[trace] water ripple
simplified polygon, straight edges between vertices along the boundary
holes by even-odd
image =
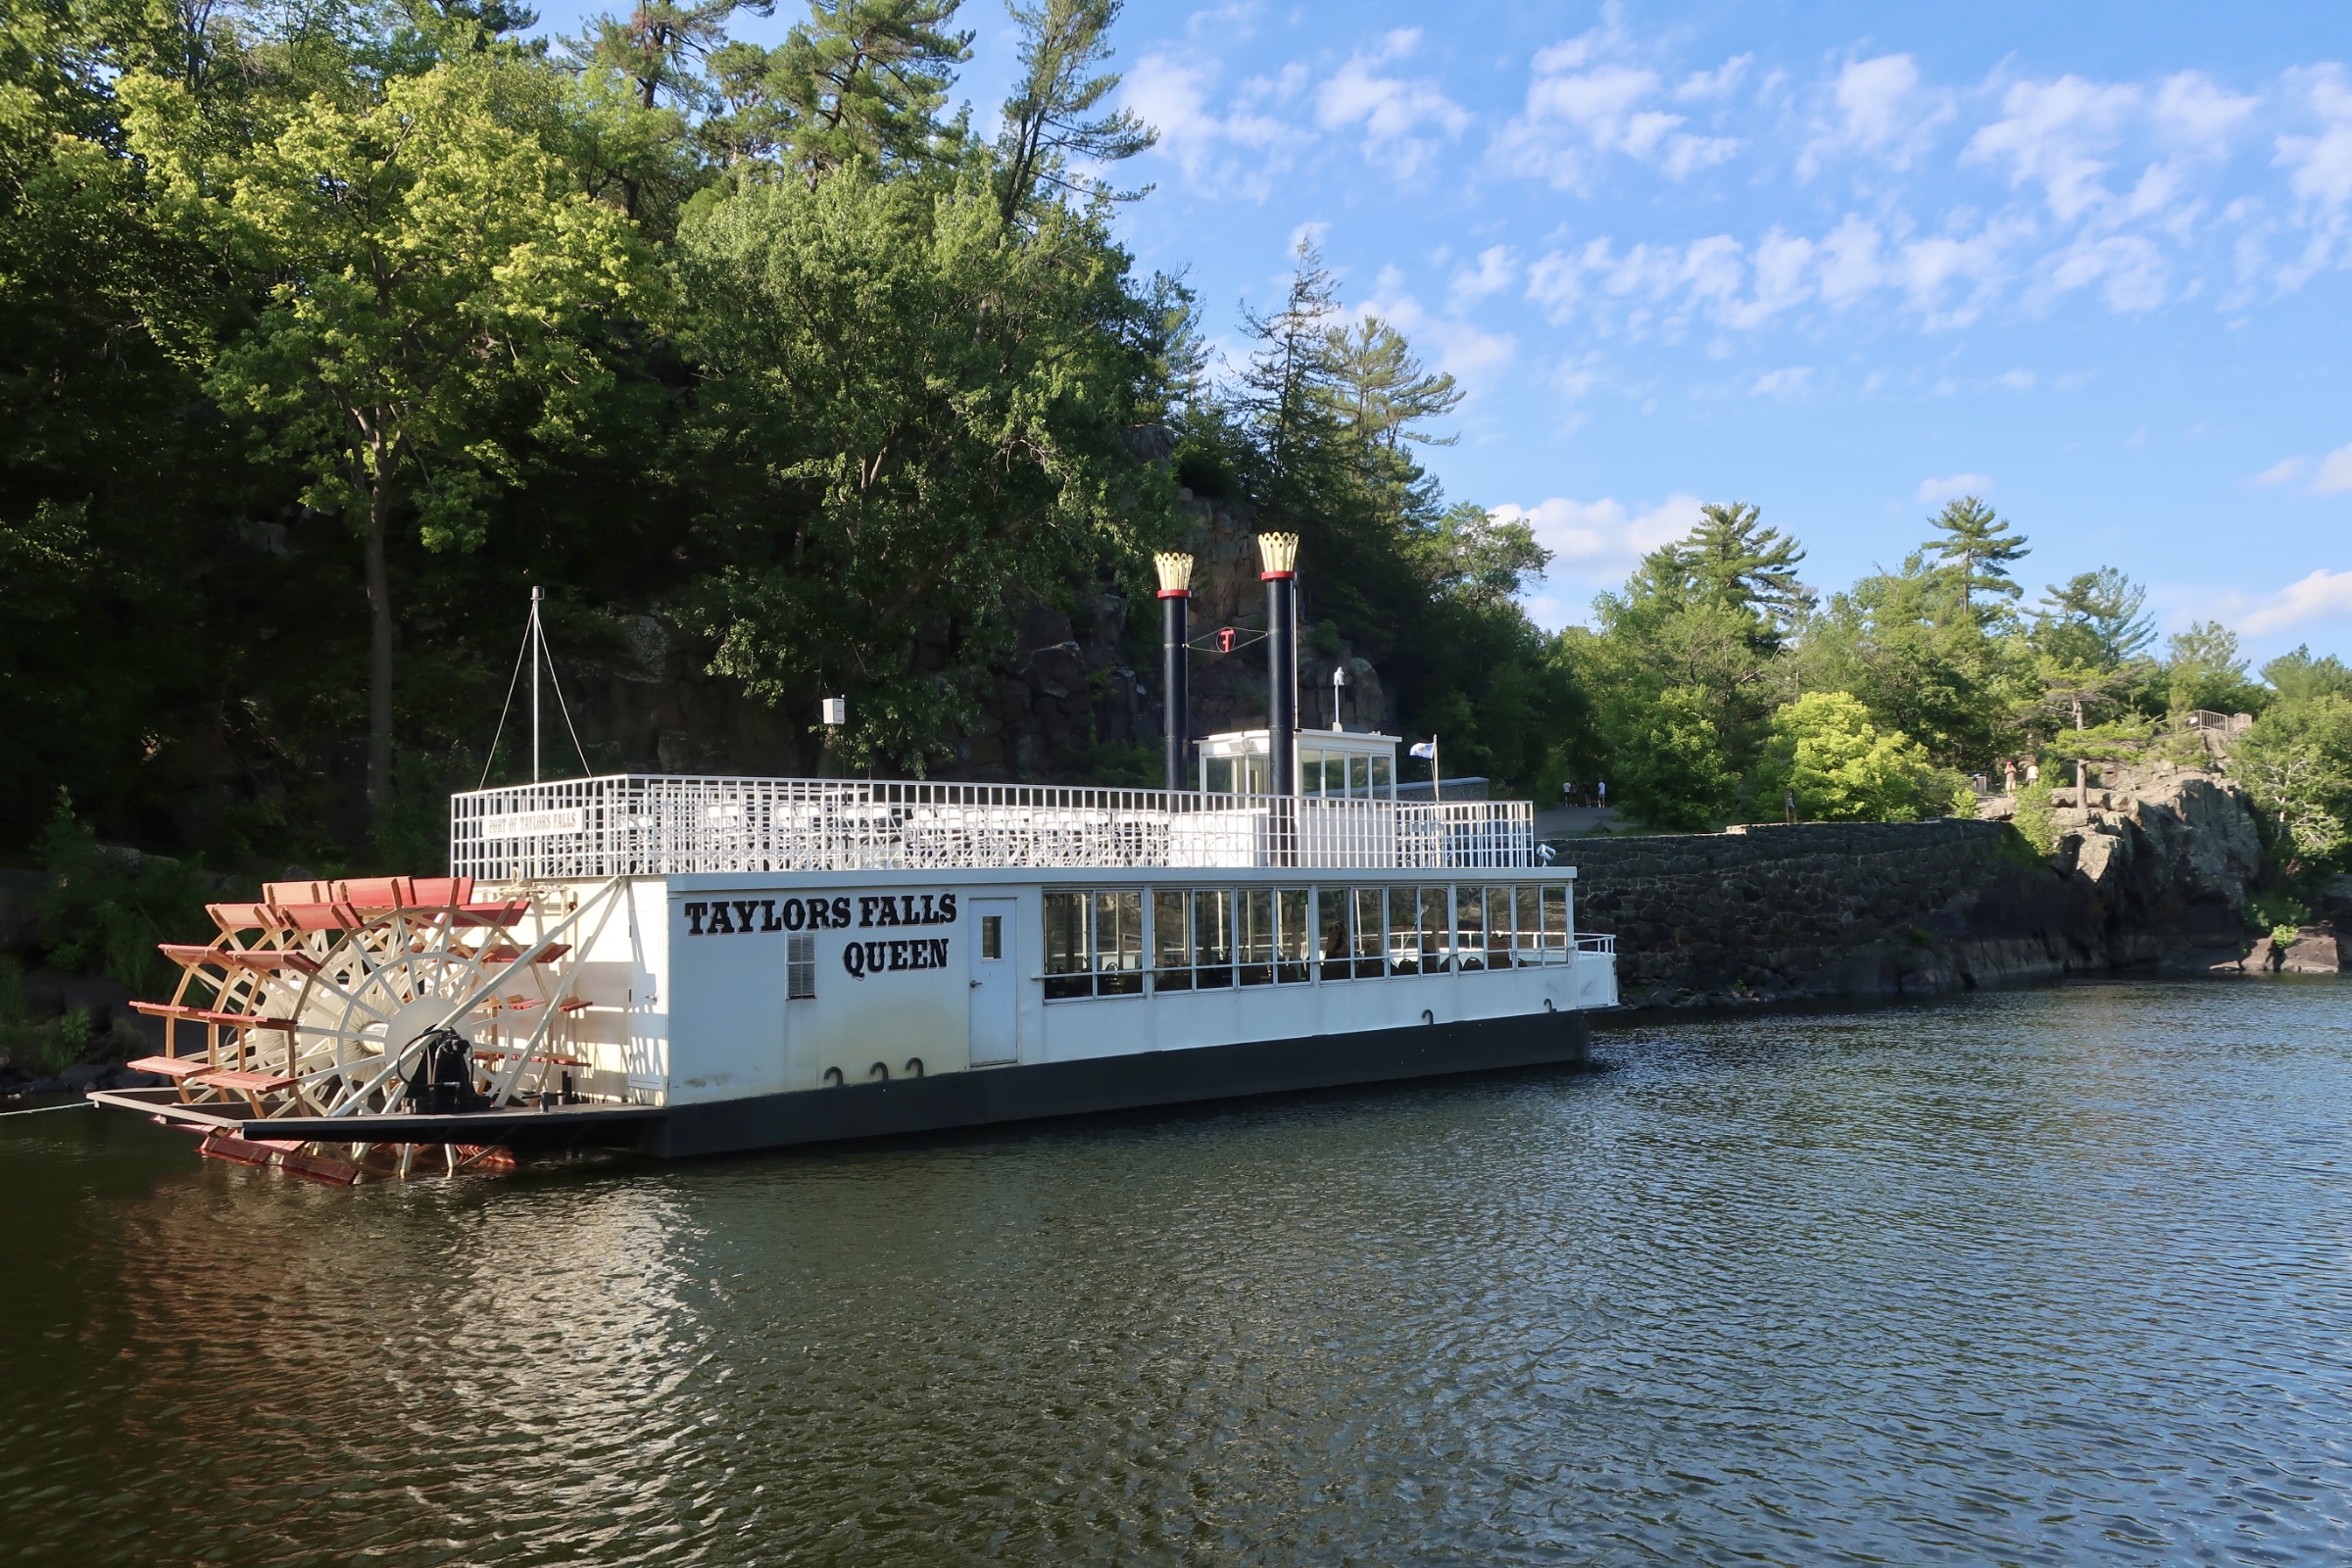
[[[2352,1547],[2352,1022],[2333,984],[2080,986],[1876,1013],[1647,1023],[1603,1037],[1604,1073],[1538,1073],[997,1133],[926,1145],[666,1167],[621,1162],[345,1193],[195,1160],[181,1140],[123,1118],[24,1118],[0,1137],[13,1288],[0,1304],[0,1562],[687,1564],[1016,1561],[1315,1563],[2341,1562]]]

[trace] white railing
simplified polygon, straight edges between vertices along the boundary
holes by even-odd
[[[1530,804],[1520,802],[1404,803],[1258,797],[1184,792],[932,782],[612,775],[465,793],[451,797],[450,872],[488,881],[564,880],[703,872],[892,869],[1294,866],[1312,869],[1521,868],[1538,864]]]

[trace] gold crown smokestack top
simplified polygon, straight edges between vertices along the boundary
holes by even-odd
[[[1268,622],[1269,734],[1269,792],[1277,796],[1296,796],[1298,785],[1296,761],[1296,696],[1297,686],[1295,583],[1298,535],[1275,532],[1255,535],[1263,581],[1266,586]]]
[[[1195,561],[1188,553],[1161,553],[1154,556],[1163,620],[1163,697],[1165,741],[1164,789],[1172,792],[1190,788],[1189,734],[1189,678],[1188,656],[1190,580]]]

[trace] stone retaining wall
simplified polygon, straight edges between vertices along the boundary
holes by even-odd
[[[2043,859],[2005,822],[1939,820],[1905,824],[1851,823],[1758,827],[1722,834],[1571,840],[1555,847],[1579,871],[1577,926],[1618,935],[1620,994],[1628,1006],[1720,1004],[1817,997],[1926,994],[2153,962],[2173,951],[2237,941],[2243,925],[2225,885],[2195,881],[2160,831],[2131,862],[2134,878]]]

